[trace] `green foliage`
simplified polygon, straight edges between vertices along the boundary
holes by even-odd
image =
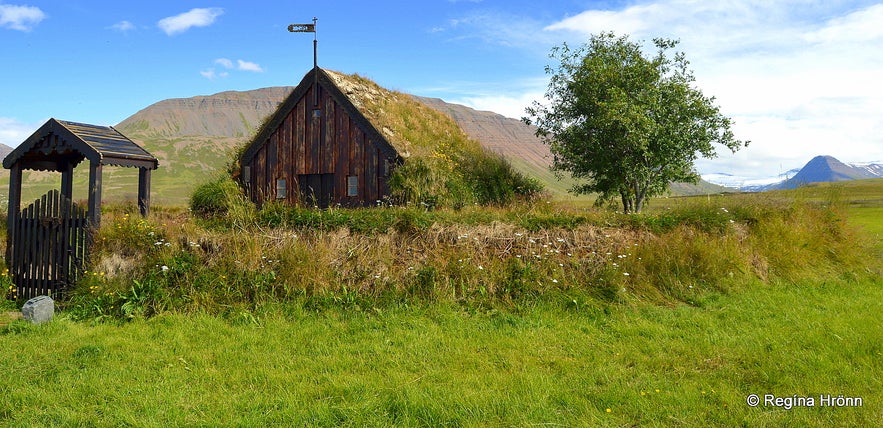
[[[620,198],[625,212],[640,212],[645,199],[663,193],[671,182],[698,182],[698,177],[693,166],[698,154],[709,159],[716,155],[713,143],[722,145],[733,151],[748,143],[736,140],[730,130],[731,120],[720,113],[712,98],[706,97],[693,84],[694,78],[683,53],[668,53],[678,43],[670,40],[654,39],[658,54],[651,58],[645,57],[639,44],[609,32],[593,36],[588,44],[573,51],[567,44],[554,48],[550,57],[559,61],[558,65],[545,68],[552,78],[545,96],[547,103],[536,102],[527,111],[531,121],[538,126],[537,135],[546,139],[554,156],[553,168],[585,181],[571,189],[577,193],[599,193],[597,203],[602,204],[615,198]]]
[[[536,180],[525,176],[514,170],[512,166],[505,158],[500,155],[488,153],[481,153],[474,156],[463,164],[465,178],[472,186],[473,192],[478,203],[484,205],[508,205],[517,201],[531,201],[540,196],[543,191],[543,186]]]
[[[222,175],[197,187],[190,198],[190,208],[193,213],[202,218],[217,218],[228,217],[232,219],[241,219],[251,217],[254,206],[248,201],[239,185],[229,176]]]

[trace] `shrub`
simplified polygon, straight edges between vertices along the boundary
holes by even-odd
[[[190,209],[196,215],[202,218],[214,218],[228,216],[240,217],[245,216],[251,217],[252,204],[248,201],[239,185],[229,176],[222,175],[196,188],[190,198]]]

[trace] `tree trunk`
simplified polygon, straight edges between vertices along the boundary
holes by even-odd
[[[620,192],[621,194],[621,198],[623,206],[623,210],[625,214],[630,214],[634,209],[634,199],[628,193],[624,192]]]

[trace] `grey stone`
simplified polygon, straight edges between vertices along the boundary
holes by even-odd
[[[37,296],[27,301],[23,306],[21,311],[24,318],[34,324],[39,324],[50,320],[54,315],[54,302],[52,298],[48,296]]]

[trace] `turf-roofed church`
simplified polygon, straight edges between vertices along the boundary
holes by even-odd
[[[366,79],[319,68],[313,68],[263,125],[241,156],[239,180],[252,200],[260,205],[273,200],[293,204],[324,207],[335,206],[362,206],[373,205],[389,196],[388,180],[393,169],[408,156],[407,147],[395,143],[392,130],[374,123],[363,110],[373,105],[372,100],[386,96],[394,96]]]

